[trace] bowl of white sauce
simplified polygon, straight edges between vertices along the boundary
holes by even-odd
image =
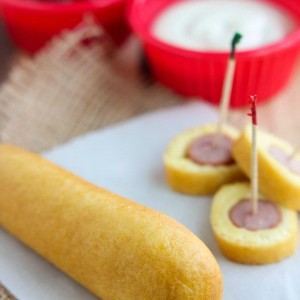
[[[236,107],[247,105],[249,100],[249,95],[257,94],[260,102],[269,100],[286,85],[293,72],[294,67],[300,52],[300,6],[297,1],[283,0],[133,0],[129,9],[128,17],[132,28],[142,42],[146,56],[156,79],[176,92],[187,97],[195,97],[203,99],[215,104],[219,104],[230,48],[230,44],[234,33],[239,32],[243,37],[237,47],[236,60],[236,67],[230,105]]]

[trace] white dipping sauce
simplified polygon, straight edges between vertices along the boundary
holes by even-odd
[[[269,3],[252,0],[189,0],[185,1],[176,2],[168,7],[158,15],[152,26],[152,34],[161,40],[168,43],[182,48],[194,50],[202,50],[225,51],[230,49],[230,43],[235,32],[241,33],[244,36],[238,46],[238,50],[247,50],[271,44],[281,39],[289,33],[295,28],[296,22],[288,13]]]

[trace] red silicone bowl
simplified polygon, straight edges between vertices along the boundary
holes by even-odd
[[[97,22],[103,26],[106,31],[117,45],[121,44],[125,40],[129,34],[129,29],[126,22],[125,13],[127,0],[100,0],[90,1],[86,0],[63,3],[56,1],[46,0],[0,0],[1,13],[10,36],[17,46],[29,53],[33,53],[40,49],[52,36],[58,33],[62,30],[72,28],[82,21],[84,15],[88,14],[92,15]]]
[[[163,42],[151,34],[151,26],[157,15],[169,5],[179,0],[132,0],[128,12],[128,18],[133,30],[138,36],[142,43],[151,68],[155,77],[162,83],[178,93],[187,97],[199,97],[217,105],[220,100],[222,88],[228,57],[228,52],[203,52],[183,49]],[[283,0],[269,0],[274,4],[284,7],[295,19],[297,23],[297,28],[282,40],[269,46],[263,47],[248,51],[238,52],[236,56],[237,62],[230,104],[231,107],[239,107],[248,105],[249,95],[257,94],[260,102],[268,100],[284,87],[290,78],[299,54],[300,46],[300,6],[299,1]]]

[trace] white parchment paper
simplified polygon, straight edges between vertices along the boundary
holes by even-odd
[[[102,131],[96,132],[83,136],[44,154],[45,157],[70,170],[90,181],[105,188],[171,216],[192,230],[198,237],[202,239],[214,254],[222,269],[224,280],[224,300],[231,300],[239,299],[248,300],[296,300],[300,299],[300,251],[294,256],[277,263],[265,266],[246,266],[231,262],[222,256],[213,238],[209,220],[211,197],[188,196],[179,194],[172,191],[166,186],[163,173],[162,156],[164,150],[171,139],[183,130],[209,122],[215,122],[217,117],[216,111],[208,105],[200,103],[190,103],[178,107],[145,115]],[[0,281],[18,298],[22,300],[50,300],[57,299],[83,300],[96,299],[90,293],[0,228]]]

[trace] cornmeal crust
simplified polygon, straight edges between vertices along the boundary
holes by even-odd
[[[215,192],[224,184],[245,179],[245,176],[236,164],[221,166],[200,165],[187,158],[186,155],[187,149],[191,142],[192,142],[199,137],[214,133],[216,133],[217,128],[216,124],[208,124],[198,128],[194,128],[182,133],[173,139],[167,148],[164,154],[164,162],[166,178],[169,186],[175,191],[187,194],[204,195],[209,195]],[[237,130],[227,125],[223,128],[223,133],[234,140],[238,138],[239,134]]]
[[[222,299],[222,276],[219,266],[210,251],[193,233],[171,218],[91,184],[32,153],[7,145],[0,145],[0,224],[19,239],[98,296],[106,300],[164,299]]]
[[[279,261],[295,253],[297,242],[298,232],[297,215],[295,211],[285,208],[282,206],[278,206],[281,212],[282,219],[279,225],[273,228],[255,231],[251,231],[246,229],[235,226],[230,219],[229,214],[231,208],[243,198],[250,198],[251,195],[249,183],[237,183],[224,186],[215,195],[212,203],[210,219],[213,231],[218,245],[225,256],[233,261],[246,264],[267,264]]]
[[[279,162],[270,154],[269,149],[270,146],[277,146],[288,153],[292,153],[293,149],[289,144],[278,138],[261,130],[257,130],[257,135],[258,167],[259,173],[258,171],[259,188],[261,192],[273,201],[291,209],[300,210],[300,175],[295,174],[285,166]],[[240,137],[234,144],[232,150],[234,158],[242,170],[250,177],[251,175],[251,126],[245,128]]]

